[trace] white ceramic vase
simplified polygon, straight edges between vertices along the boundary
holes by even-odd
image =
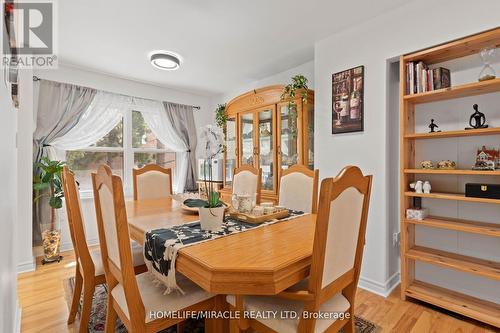
[[[203,230],[216,231],[221,229],[222,227],[224,215],[225,208],[223,205],[222,207],[210,208],[200,207],[199,210],[200,225]]]

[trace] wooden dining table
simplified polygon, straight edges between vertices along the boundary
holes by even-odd
[[[309,275],[312,252],[316,214],[308,214],[288,220],[264,226],[181,248],[176,259],[176,270],[210,293],[218,294],[275,295],[300,281]],[[131,238],[143,245],[145,232],[156,229],[169,227],[198,220],[198,215],[185,211],[180,202],[170,199],[128,201],[126,207]]]

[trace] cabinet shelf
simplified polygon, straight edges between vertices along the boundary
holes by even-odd
[[[479,198],[477,197],[467,197],[462,193],[444,193],[434,192],[426,194],[427,193],[419,193],[407,191],[403,194],[408,197],[416,197],[436,199],[451,200],[471,202],[488,203],[496,204],[500,204],[500,199]]]
[[[452,170],[438,169],[404,169],[404,174],[427,174],[450,175],[479,175],[496,176],[500,176],[500,170],[491,171],[487,170],[479,170],[457,169]]]
[[[460,271],[496,280],[500,280],[500,263],[496,262],[448,252],[424,247],[416,246],[406,252],[405,256],[410,259]]]
[[[495,135],[500,134],[500,128],[487,128],[483,129],[463,130],[448,131],[429,133],[416,133],[403,135],[405,139],[430,139],[439,138],[462,137],[470,136],[491,135]]]
[[[405,295],[452,311],[462,315],[470,317],[497,327],[500,327],[500,305],[495,303],[479,299],[471,296],[428,284],[417,280],[415,280],[406,288]]]
[[[496,92],[500,92],[500,78],[494,79],[485,81],[469,83],[451,87],[432,91],[408,95],[404,95],[404,100],[413,104],[420,103],[425,103],[457,98],[472,96]]]
[[[405,219],[404,222],[408,224],[420,225],[428,227],[443,229],[452,230],[463,232],[479,234],[481,235],[495,237],[500,237],[500,224],[489,223],[467,220],[449,218],[437,217],[430,216],[422,220],[413,220]]]

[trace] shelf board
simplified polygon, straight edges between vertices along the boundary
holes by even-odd
[[[428,194],[424,193],[418,193],[410,191],[406,191],[404,194],[408,197],[418,197],[436,199],[451,200],[471,202],[487,203],[500,204],[500,199],[479,198],[475,197],[466,197],[465,194],[457,193],[445,193],[433,192]]]
[[[420,133],[406,134],[404,137],[407,139],[429,139],[438,138],[461,137],[472,136],[489,135],[493,135],[500,134],[500,128],[484,128],[486,129],[465,130],[445,131],[441,132],[427,133]]]
[[[426,92],[414,94],[404,95],[403,99],[408,102],[413,104],[420,103],[425,103],[451,99],[486,94],[496,92],[500,92],[500,78],[489,80],[488,81],[475,82],[454,86],[447,88]]]
[[[406,258],[439,266],[481,276],[484,277],[496,280],[500,280],[500,263],[496,262],[443,251],[419,246],[413,247],[405,253]]]
[[[481,175],[496,176],[500,176],[500,170],[491,171],[487,170],[480,170],[458,169],[449,170],[441,169],[404,169],[404,173],[409,174],[428,174],[451,175]]]
[[[403,60],[406,62],[411,61],[422,61],[427,64],[431,64],[438,63],[479,53],[482,48],[489,47],[500,47],[500,38],[499,36],[500,28],[496,28],[494,29],[470,36],[441,44],[436,46],[409,54],[403,56]]]
[[[405,292],[405,295],[449,310],[460,314],[489,324],[500,328],[500,305],[495,303],[483,300],[467,295],[443,288],[416,280],[409,285]]]
[[[404,222],[409,224],[420,225],[428,227],[458,231],[479,234],[487,236],[496,237],[500,237],[500,224],[489,223],[467,220],[439,217],[430,216],[422,220],[413,220],[405,219]]]

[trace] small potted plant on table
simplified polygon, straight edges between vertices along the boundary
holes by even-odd
[[[205,230],[215,231],[220,229],[222,226],[226,205],[221,201],[220,194],[216,189],[213,182],[212,169],[212,161],[220,155],[224,149],[224,135],[222,129],[211,125],[207,125],[201,129],[199,137],[200,156],[204,161],[204,173],[203,173],[207,198],[206,200],[198,199],[188,199],[183,203],[189,207],[199,207],[199,213],[201,228]]]

